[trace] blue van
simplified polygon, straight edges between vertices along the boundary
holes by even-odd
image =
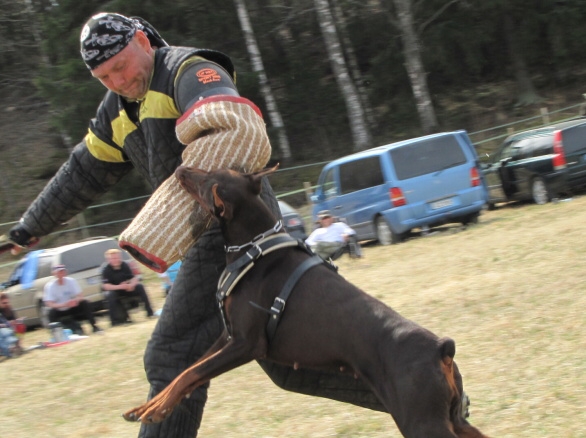
[[[359,152],[330,162],[322,169],[316,190],[312,196],[314,222],[320,210],[329,210],[355,230],[359,240],[377,239],[384,245],[400,242],[413,228],[421,228],[453,222],[469,223],[477,222],[480,212],[488,200],[488,190],[478,160],[477,154],[466,132],[462,131],[440,133],[394,143]]]

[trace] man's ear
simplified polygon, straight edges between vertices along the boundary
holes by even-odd
[[[218,185],[217,183],[212,186],[212,190],[214,210],[214,214],[219,217],[222,217],[227,220],[230,220],[232,217],[231,209],[229,204],[224,202],[221,198],[218,192]]]

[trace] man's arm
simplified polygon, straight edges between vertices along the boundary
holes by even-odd
[[[129,163],[112,163],[99,160],[89,153],[84,141],[77,145],[68,160],[28,208],[18,224],[10,230],[10,239],[15,243],[21,246],[29,246],[34,239],[48,234],[60,225],[82,211],[130,171],[132,167]]]

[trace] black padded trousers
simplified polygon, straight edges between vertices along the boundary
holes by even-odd
[[[202,356],[221,334],[223,325],[215,296],[218,279],[225,266],[224,241],[217,225],[202,236],[186,256],[171,291],[167,297],[161,314],[147,347],[144,358],[145,369],[151,386],[149,399],[161,391],[178,375]],[[333,374],[303,369],[297,370],[293,368],[264,361],[258,363],[278,387],[295,392],[334,399],[381,411],[386,410],[371,391],[361,381],[344,374]],[[209,385],[204,385],[194,391],[189,399],[183,399],[168,418],[159,424],[147,425],[141,424],[139,438],[192,438],[197,436],[197,431],[201,422]],[[263,199],[278,216],[278,206],[268,183],[263,183]]]

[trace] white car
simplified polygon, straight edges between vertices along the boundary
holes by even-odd
[[[52,267],[58,264],[64,264],[68,271],[67,275],[77,280],[83,291],[83,295],[90,303],[94,311],[106,309],[105,297],[102,291],[101,267],[105,262],[104,254],[106,250],[119,247],[118,242],[111,238],[94,238],[77,243],[49,249],[44,249],[28,253],[18,264],[6,282],[2,283],[3,292],[9,294],[11,305],[19,318],[24,318],[25,324],[29,327],[47,324],[42,298],[45,284],[56,277],[51,274]],[[124,259],[130,262],[131,256],[124,252]]]

